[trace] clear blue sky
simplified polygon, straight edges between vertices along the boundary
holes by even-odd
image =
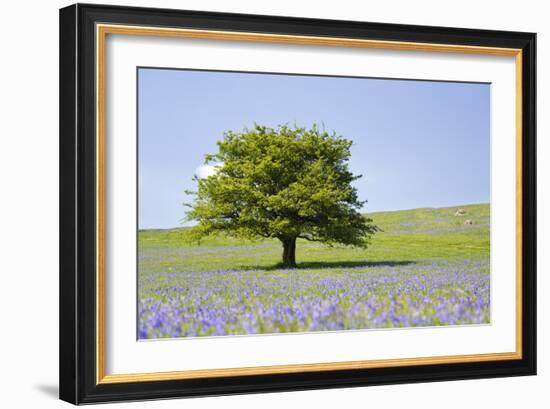
[[[350,164],[351,171],[364,175],[355,184],[362,200],[368,200],[364,212],[489,202],[490,196],[490,84],[485,84],[259,74],[139,68],[139,90],[139,228],[166,228],[180,226],[185,213],[182,203],[190,200],[183,191],[196,188],[192,178],[197,168],[203,164],[204,154],[216,152],[216,143],[226,130],[239,130],[257,123],[273,126],[285,123],[306,126],[319,123],[354,142]]]

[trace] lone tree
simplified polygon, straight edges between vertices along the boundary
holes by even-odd
[[[379,229],[359,212],[365,202],[358,199],[357,191],[351,183],[362,176],[352,174],[348,168],[352,142],[342,137],[322,131],[315,125],[310,129],[296,127],[280,126],[275,129],[255,124],[254,129],[246,129],[242,132],[226,132],[222,140],[218,142],[218,153],[205,155],[205,164],[213,165],[215,170],[209,177],[193,177],[198,184],[198,190],[194,192],[195,198],[187,215],[188,220],[199,221],[194,228],[194,236],[198,239],[212,233],[221,232],[234,236],[248,238],[278,238],[283,246],[282,264],[286,267],[296,267],[296,242],[298,238],[331,244],[337,243],[366,248],[372,235]]]

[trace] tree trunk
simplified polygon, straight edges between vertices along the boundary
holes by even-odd
[[[295,255],[296,251],[296,237],[288,237],[281,240],[283,244],[283,250],[282,263],[284,267],[296,267],[296,259]]]

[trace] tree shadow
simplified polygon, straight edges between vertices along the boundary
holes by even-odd
[[[360,260],[356,261],[335,261],[303,262],[298,264],[293,270],[315,269],[347,268],[357,268],[388,267],[406,266],[417,263],[415,261],[407,260],[399,261],[379,260],[375,261]],[[281,263],[269,266],[261,265],[247,265],[240,266],[240,270],[264,270],[269,271],[283,269],[289,269],[288,267],[284,267]]]

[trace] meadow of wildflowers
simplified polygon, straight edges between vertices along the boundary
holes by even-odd
[[[140,236],[140,258],[138,316],[138,339],[146,339],[340,330],[451,325],[485,324],[490,322],[490,286],[488,204],[468,209],[469,218],[475,218],[476,222],[470,229],[452,217],[453,209],[412,217],[408,215],[405,222],[400,222],[399,214],[378,217],[385,223],[384,231],[368,250],[351,250],[304,243],[298,257],[303,263],[296,269],[278,269],[274,266],[280,249],[277,243],[237,244],[224,238],[197,246],[181,246],[177,238],[161,239],[161,233],[150,233]]]
[[[141,294],[139,306],[139,338],[150,338],[336,330],[489,323],[489,267],[487,262],[467,263],[416,265],[393,267],[379,266],[334,273],[331,269],[305,272],[298,270],[256,271],[227,271],[191,273],[157,273],[142,276],[140,284]]]

